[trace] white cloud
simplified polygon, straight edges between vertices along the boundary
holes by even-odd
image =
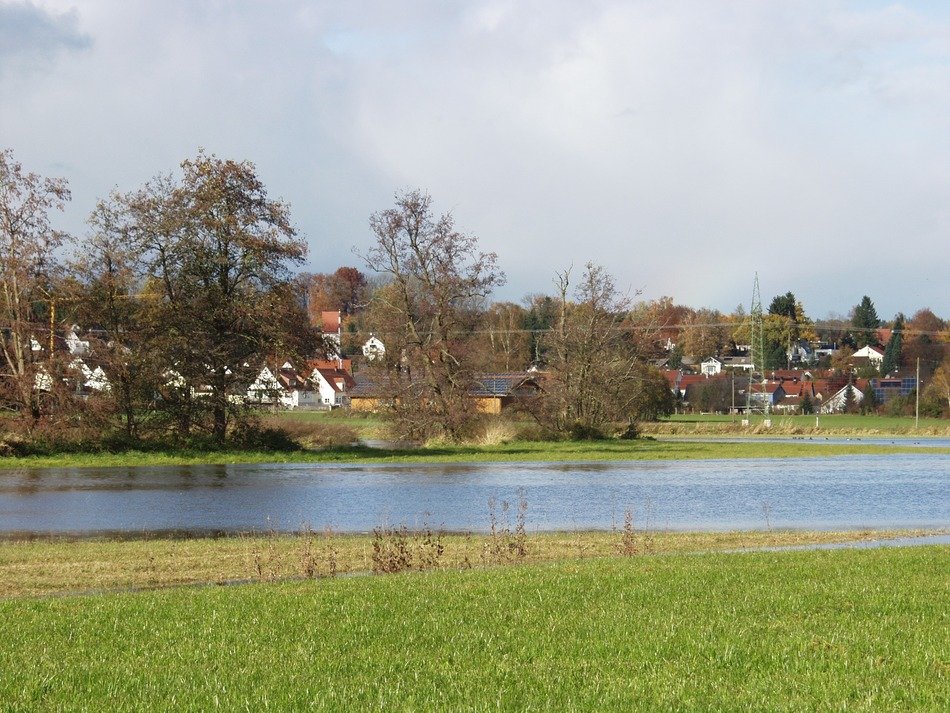
[[[926,304],[946,316],[950,179],[950,17],[938,7],[864,3],[559,2],[389,3],[128,3],[102,2],[38,4],[48,17],[65,18],[71,37],[89,38],[81,52],[53,52],[45,70],[0,75],[0,131],[26,166],[70,177],[76,198],[68,218],[77,231],[93,200],[115,184],[131,189],[153,174],[170,169],[201,145],[222,155],[254,159],[273,193],[291,200],[299,226],[311,240],[313,267],[322,271],[355,261],[348,248],[368,245],[367,215],[388,206],[395,190],[421,185],[499,256],[510,278],[504,297],[548,289],[554,270],[590,259],[610,266],[621,284],[645,288],[648,297],[672,293],[679,301],[728,309],[749,298],[753,272],[758,269],[766,297],[792,289],[816,315],[846,309],[870,293],[884,316]]]

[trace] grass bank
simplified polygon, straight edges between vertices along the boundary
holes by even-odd
[[[383,568],[393,570],[399,556],[404,569],[463,569],[517,563],[535,563],[625,555],[690,553],[920,536],[934,533],[920,530],[801,531],[669,532],[634,530],[621,524],[612,532],[519,533],[508,524],[494,534],[390,533],[380,536],[335,534],[331,532],[191,539],[155,538],[132,540],[84,540],[46,539],[27,541],[0,541],[0,598],[217,583],[250,580],[270,581],[282,579],[324,577]]]
[[[751,416],[749,426],[742,425],[742,417],[735,415],[705,414],[682,414],[668,417],[655,422],[642,423],[643,432],[652,435],[782,435],[880,437],[893,436],[934,437],[950,437],[950,419],[922,418],[918,425],[913,417],[899,417],[876,415],[840,414],[802,415],[787,415],[773,414],[769,416],[770,426],[764,426],[765,416]]]
[[[0,469],[51,467],[105,467],[251,463],[417,463],[534,461],[539,462],[640,460],[686,460],[709,459],[827,457],[867,454],[880,455],[922,452],[912,446],[867,444],[863,443],[831,444],[819,441],[799,440],[778,443],[749,441],[736,443],[724,442],[701,443],[666,440],[639,439],[632,441],[570,441],[554,442],[520,441],[492,446],[460,445],[429,446],[403,450],[374,449],[356,446],[336,446],[315,450],[281,451],[226,450],[220,451],[173,450],[144,452],[128,451],[117,453],[72,453],[38,456],[0,458]],[[950,454],[950,448],[926,448],[928,454]]]
[[[950,696],[950,628],[947,624],[950,547],[856,551],[683,555],[604,559],[458,572],[437,572],[86,597],[0,601],[0,698],[9,709],[333,709],[735,710],[740,709],[829,710],[945,710]]]

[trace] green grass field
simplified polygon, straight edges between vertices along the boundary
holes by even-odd
[[[950,547],[921,547],[904,549],[656,556],[605,559],[458,572],[435,572],[228,587],[188,588],[118,595],[0,601],[0,707],[9,710],[281,710],[316,709],[483,710],[946,710],[950,701]]]
[[[66,453],[47,456],[9,457],[0,458],[0,469],[43,467],[106,467],[115,466],[306,462],[381,463],[508,462],[530,461],[543,462],[634,460],[675,460],[761,458],[828,457],[864,454],[884,455],[922,452],[918,447],[899,445],[880,445],[861,443],[828,444],[818,440],[790,440],[786,442],[703,442],[639,439],[631,440],[542,442],[528,441],[489,446],[447,445],[398,450],[374,449],[363,447],[330,447],[318,450],[285,451],[195,451],[191,450],[107,453]],[[950,448],[932,447],[923,452],[930,454],[949,454]]]

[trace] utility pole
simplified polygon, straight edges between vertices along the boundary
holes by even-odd
[[[916,362],[916,384],[915,393],[916,397],[915,410],[915,430],[919,430],[919,416],[920,384],[920,359],[918,355]]]

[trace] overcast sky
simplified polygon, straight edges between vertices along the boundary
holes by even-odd
[[[728,2],[386,1],[360,2],[133,0],[0,2],[0,145],[11,148],[28,169],[68,178],[75,198],[60,225],[80,235],[95,200],[114,188],[130,190],[204,148],[221,157],[252,160],[272,195],[290,202],[296,224],[310,246],[309,269],[322,272],[358,262],[351,250],[369,246],[368,215],[391,205],[395,191],[421,187],[487,250],[497,251],[509,283],[495,296],[518,301],[527,293],[551,291],[554,271],[591,261],[607,265],[623,287],[698,307],[749,307],[754,273],[758,270],[764,302],[791,289],[814,318],[847,311],[868,293],[882,318],[928,306],[945,318],[950,309],[950,3],[797,0]]]

